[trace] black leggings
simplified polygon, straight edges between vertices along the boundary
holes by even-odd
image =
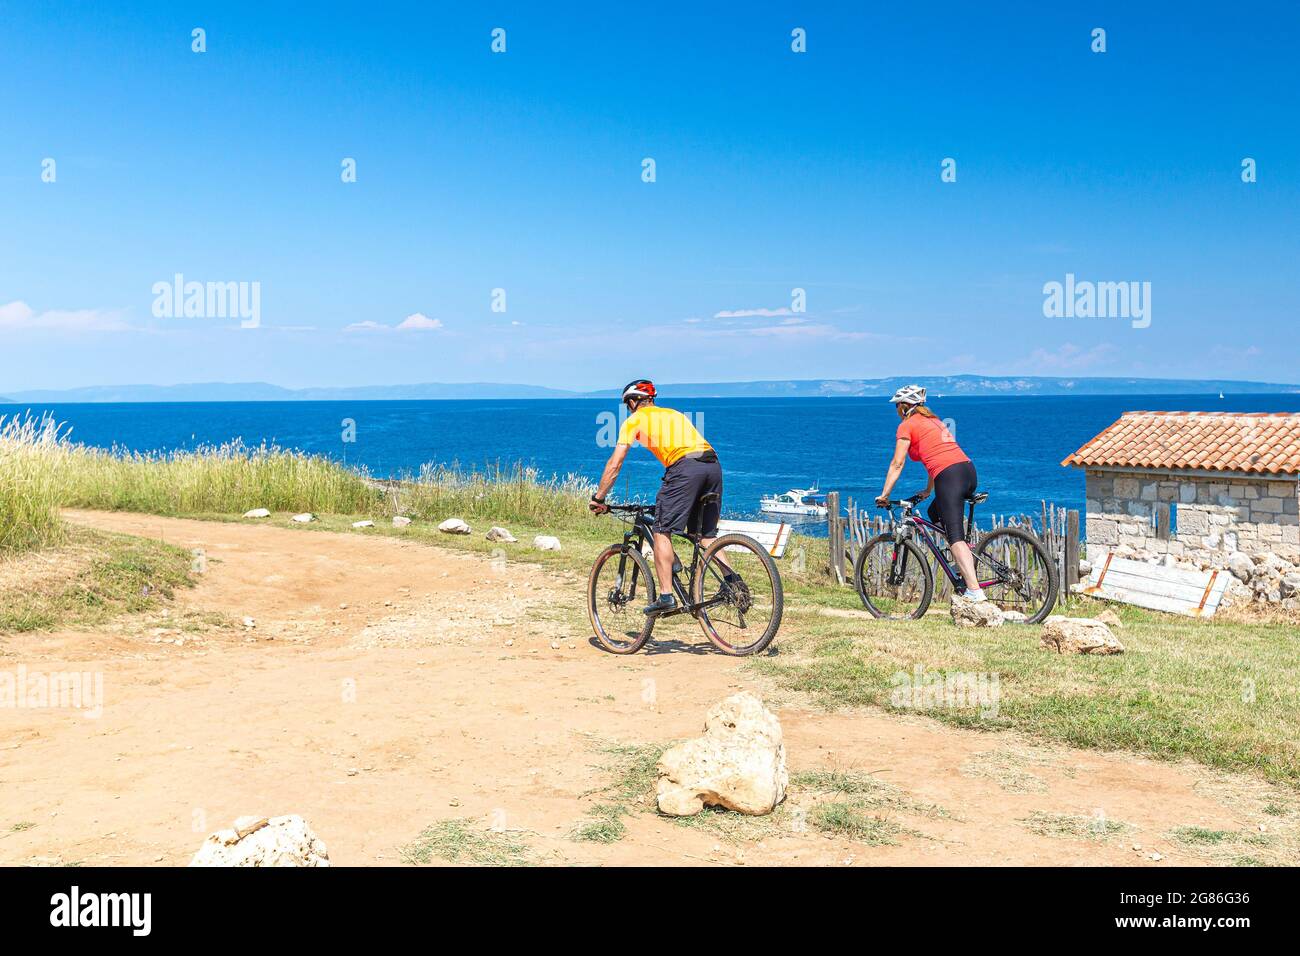
[[[964,540],[964,510],[966,498],[975,493],[977,486],[976,469],[971,461],[955,463],[943,469],[934,479],[934,498],[927,511],[931,522],[942,527],[949,545]]]

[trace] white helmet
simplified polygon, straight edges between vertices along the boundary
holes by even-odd
[[[927,392],[923,386],[912,384],[898,389],[890,400],[891,403],[924,404]]]

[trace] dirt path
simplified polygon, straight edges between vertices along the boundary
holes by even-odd
[[[116,633],[23,635],[0,643],[0,669],[102,671],[105,708],[97,720],[66,709],[0,709],[0,863],[185,864],[206,833],[245,815],[303,814],[325,842],[335,864],[396,864],[400,848],[439,820],[468,817],[505,828],[545,862],[680,864],[1189,864],[1199,860],[1164,834],[1186,824],[1237,830],[1247,823],[1208,788],[1198,770],[1129,757],[1027,745],[1012,735],[969,732],[873,711],[829,715],[772,694],[735,660],[678,644],[626,659],[602,653],[558,608],[581,601],[581,580],[512,561],[507,575],[488,560],[388,538],[116,514],[73,513],[75,521],[204,549],[209,563],[198,587],[178,597],[177,607],[255,618],[255,628],[230,627],[176,643],[155,621]],[[874,773],[907,797],[891,815],[903,829],[893,845],[873,846],[788,825],[755,842],[730,843],[715,833],[639,813],[629,818],[627,836],[609,846],[568,840],[607,779],[601,745],[662,742],[698,734],[707,706],[740,687],[780,700],[791,770],[835,769]],[[1020,820],[1036,813],[1090,816],[1098,812],[1137,828],[1109,840],[1034,833]]]

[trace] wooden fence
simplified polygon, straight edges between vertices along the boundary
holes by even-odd
[[[1063,603],[1072,585],[1079,580],[1080,541],[1079,536],[1079,512],[1043,501],[1040,515],[1019,514],[1007,515],[980,515],[977,510],[975,533],[977,537],[989,531],[1005,527],[1022,528],[1038,536],[1055,562],[1061,587],[1059,600]],[[840,584],[851,583],[852,571],[861,550],[867,541],[887,530],[887,519],[884,513],[876,509],[873,501],[863,509],[850,497],[841,510],[839,492],[829,492],[826,499],[829,538],[831,542],[844,542],[840,548],[830,547],[831,573]],[[938,566],[937,560],[927,547],[921,548],[934,574],[937,600],[945,601],[951,592],[951,582]]]

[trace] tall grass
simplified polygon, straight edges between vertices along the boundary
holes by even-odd
[[[65,531],[56,511],[59,501],[58,462],[61,457],[64,440],[55,421],[49,418],[11,417],[0,416],[0,555],[53,545],[63,541]]]
[[[60,485],[60,503],[69,506],[166,514],[237,513],[260,507],[275,511],[304,511],[351,514],[373,509],[379,496],[361,474],[325,458],[266,444],[250,447],[237,440],[220,445],[165,453],[140,453],[116,449],[109,451],[78,446],[68,447]]]
[[[533,467],[494,465],[478,471],[430,465],[398,482],[375,482],[363,473],[326,458],[266,444],[253,447],[237,441],[182,451],[152,453],[99,449],[72,442],[68,430],[48,416],[0,418],[0,552],[13,552],[59,543],[63,533],[58,507],[78,507],[169,515],[238,514],[253,508],[340,515],[401,513],[436,520],[454,516],[563,528],[587,518],[586,503],[594,486],[579,476],[545,478]]]
[[[390,508],[428,518],[458,517],[520,522],[537,526],[562,528],[590,518],[587,505],[595,486],[583,476],[574,475],[545,477],[534,467],[518,464],[503,466],[498,464],[479,470],[466,471],[457,467],[426,465],[416,475],[394,485],[390,490]]]
[[[361,473],[321,457],[264,444],[251,448],[238,441],[168,453],[138,453],[121,449],[105,450],[73,443],[67,429],[50,416],[0,418],[0,551],[13,552],[56,543],[62,536],[57,507],[81,507],[165,514],[237,513],[260,506],[271,510],[353,514],[382,507],[382,498]]]

